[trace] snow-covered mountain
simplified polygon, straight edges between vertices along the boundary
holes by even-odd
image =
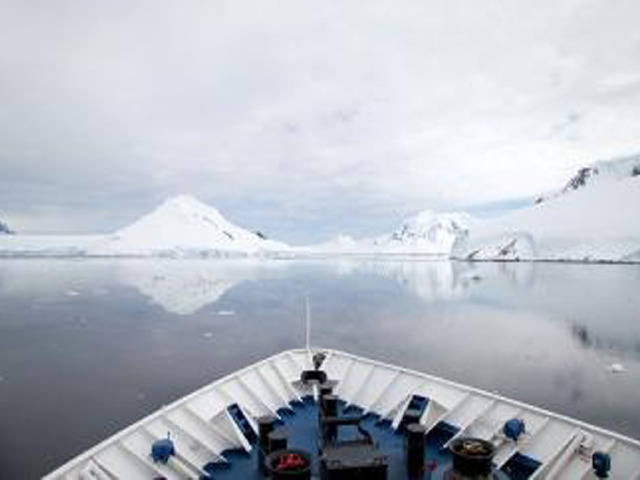
[[[599,162],[580,170],[561,191],[540,201],[536,205],[494,219],[478,223],[466,237],[461,237],[453,248],[453,257],[474,260],[530,260],[640,262],[640,216],[637,211],[640,204],[640,155],[604,162]]]
[[[466,233],[470,222],[469,215],[462,213],[438,213],[427,210],[405,220],[399,229],[394,232],[389,236],[384,236],[374,239],[374,244],[385,250],[405,250],[439,254],[448,254],[457,238]]]
[[[343,254],[390,254],[429,255],[448,256],[456,239],[466,234],[470,220],[469,215],[462,213],[438,213],[428,210],[405,219],[397,230],[389,234],[359,240],[355,240],[349,236],[341,235],[326,243],[307,247],[312,253]]]
[[[5,234],[11,234],[16,233],[12,231],[7,224],[0,220],[0,235]]]
[[[258,254],[268,252],[286,251],[289,247],[283,243],[266,239],[262,233],[253,233],[226,220],[218,210],[201,202],[192,196],[182,195],[168,199],[156,209],[129,226],[117,232],[101,244],[92,249],[89,253],[96,255],[191,256],[201,256],[237,254]]]
[[[541,203],[550,199],[581,189],[604,183],[615,182],[629,177],[640,176],[640,154],[631,156],[608,160],[597,161],[590,165],[580,168],[562,189],[549,195],[537,197],[536,203]]]
[[[469,215],[462,213],[438,213],[427,210],[404,220],[399,228],[391,234],[380,236],[369,240],[374,252],[385,253],[403,253],[420,254],[449,255],[454,242],[461,236],[466,234],[470,220]]]
[[[111,235],[3,235],[0,239],[0,256],[151,256],[192,257],[266,255],[274,255],[291,249],[286,244],[266,239],[262,232],[253,233],[228,221],[214,208],[205,204],[190,196],[183,195],[168,199],[156,209],[129,226]]]

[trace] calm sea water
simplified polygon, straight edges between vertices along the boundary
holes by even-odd
[[[146,414],[223,375],[283,349],[303,346],[305,340],[304,299],[308,295],[312,309],[312,344],[340,349],[439,375],[521,400],[640,438],[640,266],[541,264],[465,264],[445,262],[351,261],[280,261],[20,260],[0,260],[0,479],[34,479]],[[626,371],[613,374],[608,367],[620,363]]]

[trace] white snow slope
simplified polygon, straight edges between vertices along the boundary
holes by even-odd
[[[561,190],[548,195],[544,195],[538,198],[536,202],[539,203],[583,188],[605,183],[615,182],[629,177],[640,176],[640,154],[606,161],[598,161],[586,167],[581,168],[567,183]]]
[[[640,216],[637,211],[640,206],[640,157],[629,157],[607,162],[600,162],[580,171],[561,192],[541,200],[534,206],[494,219],[478,223],[467,236],[460,239],[453,248],[452,256],[459,259],[482,260],[541,260],[595,262],[640,262]]]
[[[438,213],[428,210],[420,213],[403,221],[402,225],[393,233],[372,238],[357,240],[345,235],[340,236],[326,243],[312,246],[306,248],[310,253],[325,254],[380,255],[423,255],[448,256],[455,241],[461,236],[466,234],[470,220],[469,216],[463,213]]]
[[[69,257],[86,256],[88,251],[105,240],[105,236],[101,235],[37,235],[16,234],[12,235],[0,235],[0,257],[24,256],[45,257]]]
[[[119,231],[104,242],[91,249],[90,254],[98,255],[175,256],[242,254],[258,254],[268,252],[286,251],[289,247],[283,243],[265,239],[228,221],[214,208],[205,204],[190,196],[182,195],[167,200],[155,210],[141,218],[133,224]]]
[[[176,257],[243,256],[250,255],[275,254],[288,251],[289,247],[283,243],[265,239],[226,220],[216,209],[205,204],[190,196],[183,195],[168,199],[155,210],[141,218],[131,225],[111,235],[85,236],[3,235],[0,239],[0,256],[157,256]]]

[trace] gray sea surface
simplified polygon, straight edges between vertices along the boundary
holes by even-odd
[[[305,346],[305,297],[311,301],[311,344],[339,349],[438,375],[492,391],[640,439],[640,265],[476,264],[425,261],[359,260],[128,260],[8,259],[0,261],[0,479],[35,479],[155,409],[237,369],[285,349]]]

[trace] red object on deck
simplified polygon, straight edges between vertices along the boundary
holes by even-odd
[[[307,463],[303,456],[299,454],[293,453],[283,454],[279,459],[279,462],[276,468],[278,471],[284,470],[295,470],[306,467]]]

